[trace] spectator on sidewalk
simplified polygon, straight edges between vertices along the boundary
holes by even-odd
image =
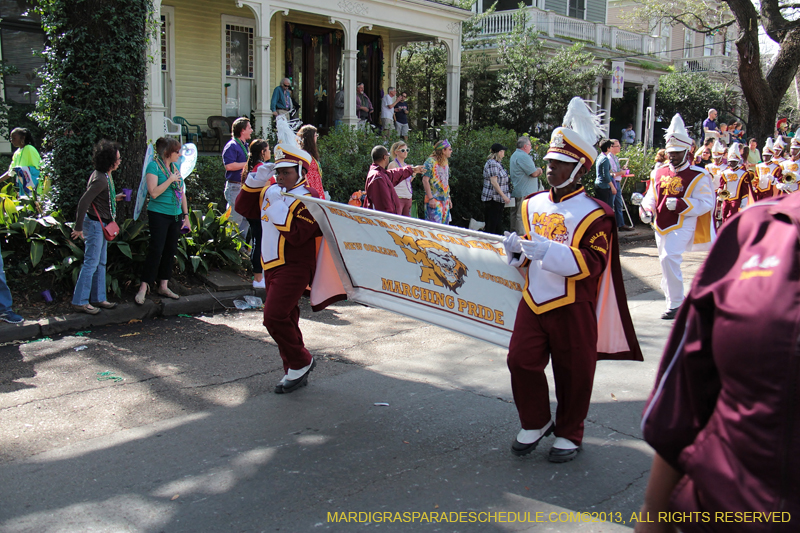
[[[543,170],[537,167],[531,156],[532,145],[529,137],[523,136],[518,138],[516,145],[516,150],[510,159],[509,172],[512,188],[512,194],[516,204],[515,209],[516,213],[514,225],[514,231],[521,235],[525,233],[522,215],[522,200],[528,196],[537,192],[542,188],[540,180]]]
[[[401,211],[398,214],[405,216],[410,216],[410,212],[413,200],[413,194],[412,183],[414,175],[398,183],[395,187],[395,191],[398,196]],[[405,160],[409,152],[409,147],[404,141],[400,141],[393,144],[390,150],[390,157],[391,161],[386,169],[388,170],[410,166]]]
[[[24,318],[16,313],[12,310],[13,300],[12,296],[8,287],[2,258],[2,254],[0,251],[0,320],[13,324],[18,324],[23,322]]]
[[[301,149],[309,153],[312,157],[308,172],[305,177],[308,182],[308,186],[312,188],[319,194],[321,199],[326,199],[326,195],[323,187],[321,166],[319,162],[320,156],[317,143],[319,136],[317,128],[311,125],[307,124],[300,128],[297,134],[297,141]]]
[[[614,178],[616,191],[613,200],[613,207],[615,214],[615,218],[619,231],[630,231],[634,229],[632,226],[626,226],[624,223],[624,210],[622,184],[623,177],[627,172],[627,168],[622,168],[617,156],[621,150],[621,145],[618,139],[611,139],[613,144],[609,151],[609,158],[611,166],[612,177]]]
[[[718,115],[717,111],[713,108],[708,110],[708,117],[704,120],[703,124],[703,128],[701,138],[701,143],[703,143],[706,139],[711,138],[718,139],[720,131],[719,127],[717,126],[716,119]]]
[[[600,142],[599,146],[601,153],[595,162],[596,169],[595,190],[595,198],[600,200],[613,209],[613,198],[616,194],[616,189],[611,171],[610,159],[608,153],[613,143],[610,139],[605,139]]]
[[[222,153],[226,174],[226,182],[224,192],[224,196],[227,202],[227,208],[230,213],[230,219],[237,224],[242,239],[246,235],[249,224],[235,209],[235,202],[241,189],[242,175],[242,170],[246,165],[248,157],[248,142],[253,131],[249,119],[242,117],[235,120],[232,126],[232,138],[225,146]]]
[[[74,290],[72,305],[78,311],[94,315],[100,313],[100,308],[113,309],[118,305],[108,301],[106,293],[106,263],[108,242],[105,238],[103,231],[105,225],[115,220],[117,203],[125,197],[125,193],[116,193],[112,173],[119,167],[121,160],[118,144],[108,140],[102,140],[95,145],[93,152],[93,162],[95,169],[89,178],[86,190],[79,201],[73,230],[71,234],[72,239],[85,239],[85,248],[82,266]]]
[[[504,207],[512,201],[509,188],[509,177],[501,162],[507,149],[499,143],[491,145],[491,151],[484,166],[483,177],[484,178],[481,199],[484,205],[485,223],[484,232],[503,235],[503,221]]]
[[[382,145],[373,147],[371,155],[373,162],[370,167],[366,182],[367,207],[379,211],[395,214],[402,214],[402,206],[394,187],[415,174],[424,172],[425,168],[421,165],[414,167],[408,166],[387,170],[390,159],[388,150]]]

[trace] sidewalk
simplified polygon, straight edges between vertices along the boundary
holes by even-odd
[[[93,327],[115,324],[122,324],[162,316],[175,316],[180,314],[193,315],[208,312],[212,313],[235,308],[232,300],[241,299],[246,295],[255,295],[265,300],[265,289],[250,289],[210,292],[203,294],[183,296],[178,300],[148,298],[142,306],[131,303],[120,303],[115,309],[107,310],[103,309],[99,314],[74,313],[64,316],[45,318],[38,321],[26,321],[17,325],[0,322],[0,343],[32,339],[42,336],[48,336],[70,331],[84,330]]]

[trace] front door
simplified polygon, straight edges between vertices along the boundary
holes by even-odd
[[[287,57],[286,68],[286,75],[292,82],[294,99],[300,106],[300,117],[304,124],[312,124],[324,133],[333,125],[333,104],[338,81],[341,77],[342,40],[340,31],[324,28],[291,24],[287,24],[287,45],[290,51]]]

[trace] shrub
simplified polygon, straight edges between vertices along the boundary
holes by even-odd
[[[187,199],[190,208],[204,208],[210,204],[227,205],[224,197],[225,177],[225,171],[221,155],[213,156],[199,156],[194,170],[190,176],[186,179]]]

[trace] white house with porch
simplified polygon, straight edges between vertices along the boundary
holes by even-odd
[[[155,9],[161,16],[161,38],[153,42],[151,51],[155,61],[150,64],[146,113],[148,138],[163,136],[166,118],[178,116],[205,129],[208,117],[255,116],[255,130],[269,128],[272,118],[270,101],[273,90],[285,76],[292,81],[293,97],[300,105],[300,119],[325,131],[333,125],[333,102],[338,89],[346,94],[343,123],[351,125],[357,124],[355,105],[356,85],[363,82],[375,109],[374,120],[379,120],[381,94],[395,84],[397,48],[412,41],[437,40],[447,47],[447,123],[458,124],[461,56],[461,23],[470,17],[470,11],[428,0],[155,0]]]

